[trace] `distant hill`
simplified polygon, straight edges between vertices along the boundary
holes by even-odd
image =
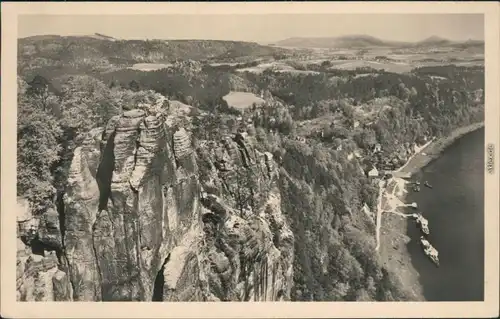
[[[34,36],[30,36],[18,39],[20,42],[20,40],[27,41],[44,41],[57,40],[61,38],[61,36],[59,35],[36,35]]]
[[[436,47],[459,47],[463,48],[484,46],[484,41],[476,40],[471,39],[466,41],[454,41],[444,38],[436,36],[432,36],[414,44],[414,46],[427,47],[431,46]]]
[[[98,33],[95,33],[95,34],[90,37],[92,37],[98,39],[113,41],[116,41],[117,39],[113,37]]]
[[[477,41],[471,40],[463,42],[456,42],[436,36],[432,36],[424,40],[417,42],[412,42],[390,41],[384,40],[368,35],[347,35],[349,36],[331,37],[295,37],[275,42],[274,45],[284,47],[309,48],[378,48],[417,47],[440,46],[473,46],[484,45],[484,41]]]
[[[385,47],[390,46],[390,44],[380,39],[371,36],[363,35],[350,35],[352,36],[332,37],[319,37],[315,38],[295,37],[276,42],[275,45],[280,46],[304,48],[354,48],[377,47]]]
[[[453,43],[453,42],[447,39],[440,37],[436,36],[432,36],[416,43],[418,45],[449,45]]]
[[[210,40],[125,40],[117,39],[101,34],[95,34],[86,36],[69,36],[47,35],[26,37],[18,40],[18,67],[20,72],[42,68],[62,68],[60,67],[102,69],[127,67],[137,63],[167,63],[179,60],[199,60],[236,59],[249,56],[253,57],[270,56],[288,51],[282,48],[266,46],[251,42]]]

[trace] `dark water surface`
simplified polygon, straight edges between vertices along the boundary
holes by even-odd
[[[439,251],[440,267],[436,268],[424,254],[419,244],[420,233],[413,221],[409,221],[408,234],[412,240],[408,245],[408,249],[411,255],[413,264],[420,275],[420,282],[423,287],[426,300],[431,301],[482,301],[484,297],[484,128],[468,134],[458,140],[443,152],[442,156],[435,160],[414,176],[421,182],[421,191],[413,194],[408,186],[409,195],[408,200],[417,202],[420,210],[429,221],[430,234],[428,238],[432,245]],[[434,188],[432,190],[422,185],[427,180]]]

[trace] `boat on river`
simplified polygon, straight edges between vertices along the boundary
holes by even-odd
[[[428,225],[428,220],[423,217],[421,213],[417,214],[416,221],[417,224],[421,230],[425,235],[429,235],[430,233]]]
[[[432,188],[432,186],[427,182],[429,181],[425,181],[424,186],[429,187],[427,188]]]
[[[424,252],[431,260],[438,268],[440,266],[438,252],[423,235],[422,237],[421,235],[420,240],[421,244],[424,250]]]
[[[416,185],[413,187],[413,191],[416,192],[420,192],[420,186]]]

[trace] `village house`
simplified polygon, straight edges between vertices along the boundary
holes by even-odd
[[[381,149],[381,144],[376,144],[374,148],[373,153],[376,153],[381,152],[382,148]]]
[[[376,167],[374,167],[368,172],[368,176],[371,177],[379,177],[379,172]]]
[[[400,171],[396,172],[395,171],[391,172],[391,174],[392,176],[398,178],[402,178],[406,180],[410,180],[412,176],[413,175],[409,172],[402,172]]]
[[[306,140],[304,137],[300,136],[295,136],[295,140],[300,142],[305,143],[306,141]]]

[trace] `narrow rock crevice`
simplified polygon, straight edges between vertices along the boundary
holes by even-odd
[[[247,156],[245,155],[247,155],[244,150],[245,149],[239,148],[239,152],[243,162],[243,166],[246,168],[250,167],[249,166],[249,164],[247,160]]]
[[[102,212],[103,211],[99,211],[97,215],[96,222],[94,222],[91,229],[92,229],[92,250],[95,263],[97,270],[97,275],[98,273],[100,283],[102,284],[103,283],[102,272],[100,267],[99,258],[96,247],[95,242],[96,244],[95,236],[96,230],[97,220],[99,220],[99,216]],[[105,292],[101,284],[101,289],[100,296],[105,296]],[[98,295],[97,291],[95,295]]]
[[[165,259],[162,265],[155,278],[153,290],[152,301],[154,302],[158,302],[163,301],[164,289],[164,282],[165,284],[164,273],[165,265],[167,264],[170,258],[170,253]]]
[[[240,148],[240,150],[243,150],[243,153],[248,160],[248,165],[252,164],[252,162],[250,154],[243,140],[245,138],[241,136],[237,136],[234,140],[238,145]],[[246,162],[246,159],[245,160]]]
[[[75,291],[74,283],[71,279],[70,272],[70,267],[66,251],[65,237],[66,233],[66,214],[64,201],[65,191],[58,191],[56,199],[55,207],[58,214],[59,224],[59,228],[61,236],[61,248],[56,250],[56,254],[58,261],[58,269],[64,272],[68,279],[67,281],[71,289],[69,295],[70,300],[75,300],[76,296],[74,295]]]
[[[35,255],[45,256],[45,251],[50,249],[51,250],[52,250],[43,243],[36,238],[35,238],[31,240],[29,244],[31,248],[31,253]]]
[[[141,148],[140,138],[141,134],[140,123],[137,129],[137,137],[135,143],[135,147],[133,156],[134,156],[132,169],[131,170],[131,177],[133,176],[135,170],[136,170],[138,158],[139,149]],[[137,188],[131,183],[131,179],[130,177],[129,179],[129,186],[132,191],[135,195],[137,195],[139,191],[140,179],[138,182]],[[142,122],[145,126],[147,128],[146,122],[148,121],[143,120]]]
[[[125,256],[126,261],[126,265],[125,269],[128,274],[129,275],[124,277],[129,279],[129,281],[123,283],[127,284],[129,284],[124,286],[128,288],[128,297],[125,301],[132,301],[134,297],[133,295],[133,291],[132,287],[134,284],[135,276],[134,265],[132,261],[130,253],[126,253]],[[129,214],[127,214],[123,216],[123,220],[121,229],[125,237],[124,240],[126,249],[130,249],[130,244],[129,242],[130,238],[126,238],[130,235],[127,230],[127,219],[129,218]]]
[[[64,198],[65,192],[61,191],[57,193],[55,207],[56,205],[56,210],[58,214],[59,224],[59,228],[61,236],[61,249],[56,249],[56,253],[59,263],[61,267],[60,267],[64,272],[68,272],[68,265],[65,247],[66,218],[64,202]]]
[[[116,131],[113,131],[108,139],[104,148],[102,152],[101,159],[97,172],[97,182],[100,194],[98,210],[107,210],[108,201],[111,196],[111,185],[113,173],[115,169],[115,157],[114,152],[115,144],[114,142],[116,134]]]
[[[276,297],[278,301],[283,297],[284,297],[284,291],[285,290],[281,289],[277,292],[277,297]]]
[[[170,138],[169,144],[171,151],[172,149],[174,164],[174,168],[176,169],[180,167],[180,162],[178,156],[178,154],[175,154],[175,138],[173,133]]]
[[[59,222],[59,227],[61,235],[61,243],[64,251],[65,244],[64,239],[65,238],[66,224],[65,225],[66,220],[64,202],[63,198],[64,198],[65,191],[60,191],[62,192],[58,192],[56,199],[56,209],[58,214]]]

